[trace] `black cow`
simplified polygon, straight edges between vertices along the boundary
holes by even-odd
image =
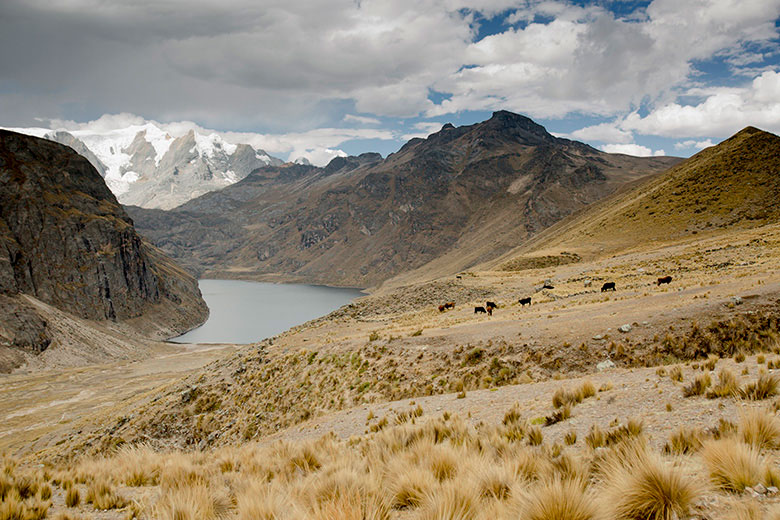
[[[601,289],[601,293],[609,290],[616,291],[616,289],[615,282],[606,282],[602,285]]]
[[[438,308],[439,312],[445,312],[443,311],[447,308],[446,307],[445,305],[439,305]]]
[[[482,306],[477,306],[474,308],[474,312],[475,314],[480,313],[487,313],[487,310]]]
[[[493,302],[489,301],[487,301],[486,304],[486,308],[490,309],[491,308],[498,308],[497,304]]]
[[[444,304],[445,309],[451,309],[455,307],[455,302],[448,302]]]
[[[657,280],[657,285],[659,286],[663,284],[670,284],[672,280],[672,276],[668,275],[669,276],[659,277]]]
[[[521,306],[525,306],[527,303],[530,307],[531,303],[531,297],[526,297],[524,298],[520,298],[519,300],[519,304],[520,302]]]

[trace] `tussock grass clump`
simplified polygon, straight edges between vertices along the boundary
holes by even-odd
[[[701,455],[710,475],[711,483],[726,491],[741,492],[748,486],[752,486],[764,479],[766,469],[756,449],[732,437],[706,442],[701,449]]]
[[[739,434],[743,442],[759,449],[774,449],[780,447],[780,422],[774,413],[767,410],[753,409],[745,412],[741,415],[739,425]]]
[[[697,376],[691,384],[683,388],[683,396],[686,397],[699,396],[704,394],[706,390],[710,387],[711,383],[711,379],[709,373],[705,373]]]
[[[541,429],[535,426],[531,426],[527,431],[527,435],[526,436],[528,444],[532,446],[538,446],[542,444],[543,440],[543,435]]]
[[[419,514],[416,518],[420,520],[469,520],[475,518],[480,505],[480,501],[476,489],[472,486],[449,484],[426,495],[425,499]]]
[[[650,453],[643,443],[636,444],[621,451],[621,454],[610,458],[601,469],[605,476],[605,502],[612,511],[615,518],[638,520],[652,519],[667,520],[686,517],[692,506],[701,494],[701,487],[679,469],[663,461],[659,455]]]
[[[739,391],[739,379],[732,371],[726,368],[724,368],[719,371],[717,384],[707,391],[706,397],[711,399],[729,397],[737,395]]]
[[[700,449],[702,445],[702,432],[697,429],[681,426],[670,438],[664,447],[664,452],[668,454],[683,455],[694,453]]]
[[[574,406],[580,403],[585,399],[596,395],[596,387],[590,380],[586,380],[579,387],[572,389],[559,388],[553,395],[552,399],[552,403],[555,408],[560,408],[567,405]]]
[[[716,355],[710,354],[707,359],[704,363],[703,365],[707,370],[712,371],[714,370],[720,358]]]
[[[216,493],[204,485],[195,485],[172,488],[166,491],[154,507],[154,518],[161,520],[216,520],[224,517],[228,510],[229,503]]]
[[[246,488],[236,496],[236,514],[237,520],[273,520],[284,518],[284,515],[289,506],[289,497],[276,490],[270,485],[255,482]]]
[[[669,374],[669,378],[674,381],[681,382],[683,381],[683,373],[681,365],[677,365],[670,369]]]
[[[81,499],[79,490],[74,486],[67,490],[65,498],[65,502],[66,506],[70,508],[77,507],[79,504]]]
[[[780,381],[776,376],[767,374],[761,374],[755,382],[752,382],[745,385],[739,390],[739,394],[743,399],[756,400],[762,400],[776,395]]]
[[[571,417],[571,408],[568,404],[563,406],[551,414],[545,417],[545,426],[550,426],[557,423],[565,420]]]
[[[520,518],[528,520],[595,520],[599,518],[598,509],[592,496],[587,492],[585,483],[576,479],[560,479],[556,479],[541,481],[536,485],[528,489],[521,499]]]
[[[565,434],[564,439],[565,444],[569,446],[576,444],[577,438],[577,432],[574,430],[570,430]]]
[[[96,509],[105,510],[115,509],[125,507],[127,502],[124,498],[117,494],[113,487],[106,482],[99,482],[95,481],[88,485],[85,501],[92,504]]]

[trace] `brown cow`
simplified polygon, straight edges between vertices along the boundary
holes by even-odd
[[[444,311],[446,307],[445,305],[439,305],[438,308],[439,312],[444,312]]]
[[[657,280],[657,285],[659,286],[663,284],[670,284],[672,280],[672,276],[668,275],[663,277],[659,277]]]

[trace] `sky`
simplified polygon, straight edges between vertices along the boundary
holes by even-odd
[[[144,121],[214,130],[233,142],[249,142],[286,161],[302,157],[323,165],[336,155],[367,152],[394,153],[411,137],[425,137],[449,121],[457,126],[486,120],[494,110],[508,110],[529,116],[556,135],[583,141],[605,151],[642,155],[690,156],[749,125],[780,134],[780,0],[610,0],[592,1],[518,0],[1,0],[0,5],[0,127],[92,128],[128,125]]]

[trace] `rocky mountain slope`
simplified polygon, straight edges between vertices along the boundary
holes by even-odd
[[[716,146],[707,148],[658,177],[617,194],[553,226],[516,250],[495,262],[496,267],[523,258],[544,256],[565,250],[586,257],[599,256],[634,247],[645,247],[647,242],[661,243],[717,233],[725,229],[757,227],[780,221],[780,206],[776,203],[780,197],[780,137],[753,127],[748,127]]]
[[[205,193],[225,187],[242,179],[255,169],[270,165],[281,165],[282,161],[247,144],[231,144],[215,133],[205,135],[193,129],[175,136],[152,123],[100,130],[60,130],[50,131],[40,128],[14,129],[67,145],[86,158],[105,179],[108,186],[122,203],[145,207],[170,209]]]
[[[135,230],[132,222],[98,173],[87,160],[69,148],[50,141],[7,131],[0,131],[0,308],[0,349],[21,349],[31,352],[41,352],[57,342],[54,329],[29,298],[45,303],[81,319],[126,323],[150,336],[168,336],[191,328],[204,320],[208,311],[200,295],[196,280],[184,272],[162,253],[142,240]]]
[[[626,183],[663,170],[679,161],[674,158],[641,158],[603,153],[582,143],[553,137],[531,119],[508,112],[497,112],[487,122],[456,128],[449,124],[426,139],[414,139],[384,160],[376,154],[334,159],[325,169],[300,164],[258,169],[241,182],[193,200],[169,212],[127,208],[142,233],[183,264],[197,272],[215,276],[259,277],[353,286],[370,286],[443,257],[448,260],[434,272],[454,272],[501,254],[564,217],[600,199]]]

